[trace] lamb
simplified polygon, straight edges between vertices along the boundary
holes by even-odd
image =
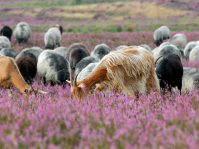
[[[87,65],[91,63],[95,63],[99,62],[99,59],[91,56],[88,56],[82,59],[82,60],[77,63],[75,70],[75,75],[81,72]]]
[[[183,49],[186,47],[187,43],[187,37],[183,34],[175,34],[173,37],[168,40],[168,42],[174,45],[179,48],[179,47]]]
[[[46,33],[44,37],[45,49],[54,49],[54,48],[57,44],[59,48],[60,47],[61,41],[61,35],[63,31],[63,28],[61,26],[57,25],[54,27],[49,28],[49,29]]]
[[[189,61],[192,61],[199,60],[199,45],[195,46],[191,51],[189,57]]]
[[[29,57],[19,57],[21,58],[17,59],[16,63],[18,67],[20,72],[24,79],[28,84],[32,84],[34,78],[35,78],[37,70],[36,66],[33,60]]]
[[[20,92],[26,95],[29,93],[35,92],[35,94],[40,93],[40,94],[44,94],[48,93],[37,89],[36,90],[31,86],[28,85],[23,78],[13,58],[8,57],[1,55],[0,56],[0,65],[1,69],[0,82],[0,87],[2,87],[6,89],[10,89],[11,86],[13,86],[20,90]]]
[[[5,36],[6,37],[11,41],[12,33],[13,33],[12,29],[8,26],[5,26],[1,29],[0,34],[1,32],[1,36]]]
[[[11,48],[11,44],[8,38],[4,36],[0,36],[0,48]]]
[[[195,46],[199,45],[199,43],[195,41],[190,41],[192,42],[189,42],[186,46],[184,50],[184,55],[186,59],[190,59],[189,58],[190,53]]]
[[[53,50],[55,51],[59,54],[64,57],[66,56],[67,47],[58,47],[55,49]]]
[[[170,31],[168,27],[166,26],[161,26],[160,28],[156,29],[153,36],[154,38],[154,43],[155,43],[157,47],[163,42],[163,40],[171,38],[170,37]]]
[[[85,57],[89,56],[90,54],[87,48],[84,44],[80,43],[75,43],[71,45],[68,49],[66,53],[66,54],[65,58],[69,61],[70,65],[70,67],[72,75],[74,74],[75,68],[78,62]]]
[[[91,56],[94,57],[98,58],[100,60],[106,55],[110,53],[110,48],[105,44],[100,44],[98,45],[97,45],[91,53]]]
[[[45,50],[39,55],[37,67],[38,74],[42,76],[43,78],[43,82],[45,86],[47,80],[51,81],[51,86],[54,86],[54,83],[56,83],[59,85],[63,85],[64,88],[66,84],[66,79],[69,79],[70,74],[69,71],[69,63],[64,57],[60,55],[56,52],[53,50]]]
[[[129,46],[124,45],[120,45],[122,46],[118,46],[115,50],[116,51]]]
[[[41,48],[37,47],[30,47],[32,48],[27,48],[22,50],[16,57],[16,60],[21,57],[28,57],[32,58],[33,62],[34,60],[34,62],[36,66],[38,62],[38,58],[39,56],[43,51]]]
[[[9,48],[4,48],[0,50],[0,54],[6,56],[10,57],[15,58],[17,54],[15,53],[16,52]]]
[[[14,36],[18,42],[19,43],[23,42],[27,42],[27,41],[31,36],[31,30],[29,25],[25,22],[20,22],[20,24],[19,22],[14,30],[14,34],[13,32]]]
[[[80,100],[87,94],[92,87],[96,84],[95,95],[96,97],[98,91],[103,91],[109,89],[114,92],[118,92],[120,86],[123,93],[133,96],[135,92],[142,92],[140,93],[151,92],[149,91],[154,90],[160,91],[159,85],[157,77],[155,73],[154,63],[154,59],[152,55],[145,49],[141,47],[137,46],[131,46],[121,49],[123,50],[114,51],[105,56],[88,76],[82,80],[77,82],[77,74],[73,82],[72,74],[70,77],[70,81],[68,81],[71,85],[71,91],[75,97],[76,101],[80,96]]]
[[[144,48],[150,52],[151,54],[151,49],[148,45],[144,44],[140,44],[142,45],[138,45]]]

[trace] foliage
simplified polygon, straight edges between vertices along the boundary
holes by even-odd
[[[51,87],[42,85],[42,78],[36,78],[40,89],[50,93],[47,95],[30,96],[27,98],[22,95],[14,88],[12,88],[13,97],[8,97],[8,91],[4,89],[0,89],[0,148],[77,148],[97,148],[101,149],[118,148],[125,148],[129,149],[136,148],[199,148],[199,118],[198,120],[199,112],[199,93],[198,89],[185,93],[180,96],[178,92],[172,95],[168,93],[163,96],[155,92],[151,92],[148,96],[144,95],[140,96],[139,100],[135,100],[135,97],[131,97],[119,94],[116,96],[110,92],[106,92],[104,97],[102,93],[100,99],[96,99],[93,94],[90,94],[80,102],[75,101],[70,91],[69,85],[64,89],[60,86]],[[130,33],[105,33],[63,33],[61,46],[69,46],[75,42],[83,42],[91,51],[96,44],[105,43],[113,50],[120,45],[132,45],[147,44],[152,48],[156,47],[153,43],[152,32]],[[27,47],[38,46],[44,48],[43,38],[45,34],[37,33],[33,33],[27,44],[16,44],[16,40],[13,38],[12,42],[12,47],[18,52]],[[199,32],[181,32],[186,35],[189,41],[194,40],[199,38]],[[191,62],[183,61],[184,66],[199,67],[199,61]],[[176,32],[171,33],[172,37]],[[35,87],[36,83],[32,85]]]

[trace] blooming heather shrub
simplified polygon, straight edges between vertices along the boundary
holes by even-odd
[[[46,95],[30,96],[27,98],[14,88],[11,89],[13,97],[8,97],[8,91],[0,88],[0,148],[61,148],[72,148],[76,149],[89,148],[109,149],[122,148],[130,149],[135,148],[199,148],[199,139],[198,135],[199,129],[199,90],[194,90],[188,93],[183,92],[181,97],[178,92],[171,95],[169,93],[163,96],[156,92],[152,92],[147,96],[142,94],[138,100],[134,97],[130,97],[126,95],[117,94],[115,97],[113,93],[105,92],[105,98],[101,93],[101,97],[98,101],[93,94],[89,94],[88,97],[83,98],[81,102],[75,102],[68,86],[64,89],[60,86],[56,86],[52,87],[43,85],[41,78],[38,78],[39,88],[40,89],[50,93]],[[64,34],[62,45],[67,47],[76,42],[81,42],[86,45],[89,49],[93,49],[98,43],[106,43],[111,49],[115,49],[118,45],[135,45],[146,44],[153,48],[155,47],[152,36],[154,32],[141,32],[139,33],[114,33]],[[27,44],[16,45],[12,40],[13,49],[18,52],[27,47],[38,46],[44,49],[43,40],[44,34],[34,34]],[[186,34],[188,41],[195,41],[199,36],[199,32],[181,32]],[[199,67],[199,62],[190,62],[183,60],[183,66],[195,67]],[[172,36],[177,33],[172,32]],[[35,82],[32,87],[36,87]]]

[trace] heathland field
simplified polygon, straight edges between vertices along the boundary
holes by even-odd
[[[53,87],[43,85],[41,78],[36,78],[33,87],[36,86],[36,80],[39,84],[39,89],[49,92],[47,95],[32,96],[26,97],[13,87],[12,91],[13,97],[8,96],[8,91],[1,88],[0,101],[0,148],[61,148],[98,148],[102,149],[117,148],[129,148],[127,149],[137,148],[199,148],[199,142],[198,138],[199,124],[198,118],[199,114],[199,90],[195,89],[190,92],[183,92],[181,96],[178,93],[170,95],[170,93],[163,96],[155,92],[151,92],[148,96],[144,95],[140,96],[139,100],[135,100],[135,97],[131,97],[118,94],[118,98],[112,94],[107,92],[105,97],[101,94],[99,100],[92,94],[85,98],[80,102],[75,101],[68,85],[65,89],[57,85]],[[64,33],[61,45],[67,47],[76,42],[81,42],[87,46],[90,51],[93,50],[94,46],[101,43],[106,43],[112,51],[121,44],[130,45],[148,44],[152,48],[154,48],[152,32],[144,32],[140,33]],[[19,46],[14,38],[11,43],[13,48],[17,53],[27,47],[38,46],[44,49],[44,33],[33,33],[28,42]],[[180,32],[185,34],[190,42],[199,38],[199,32]],[[183,59],[182,66],[195,67],[199,68],[199,61],[189,62]],[[172,32],[172,36],[177,32]]]
[[[142,94],[139,99],[118,93],[116,95],[108,91],[104,94],[100,94],[99,100],[91,93],[80,101],[75,101],[71,92],[71,87],[67,84],[66,89],[59,85],[51,86],[44,86],[41,77],[37,75],[32,86],[36,88],[36,82],[38,82],[38,88],[49,93],[44,95],[35,95],[23,96],[15,87],[11,88],[12,97],[8,95],[8,90],[0,88],[0,149],[105,149],[164,149],[185,149],[189,148],[194,149],[199,149],[199,90],[196,88],[190,91],[183,91],[181,96],[176,90],[172,95],[169,92],[164,95],[157,92],[152,92],[148,95]],[[188,41],[198,41],[199,37],[199,25],[198,8],[199,4],[197,0],[169,1],[165,2],[161,0],[124,1],[112,0],[108,1],[102,0],[31,0],[0,0],[0,26],[9,25],[13,30],[17,24],[22,21],[26,22],[31,26],[32,34],[27,43],[18,44],[15,38],[12,35],[11,48],[17,53],[26,48],[36,46],[45,49],[44,40],[44,35],[48,28],[58,23],[63,25],[64,31],[62,35],[61,46],[68,47],[74,43],[82,43],[87,46],[90,53],[97,44],[105,43],[110,47],[111,51],[121,45],[125,45],[129,46],[133,45],[148,44],[153,50],[155,47],[153,36],[153,31],[162,25],[167,25],[171,31],[171,37],[177,33],[182,33],[186,35]],[[184,59],[182,61],[183,67],[194,67],[199,68],[199,61],[194,61],[190,62]]]
[[[13,29],[18,22],[22,21],[29,22],[33,31],[38,32],[45,32],[49,27],[58,22],[63,25],[64,31],[71,32],[99,32],[103,31],[114,32],[129,31],[127,32],[138,31],[152,31],[163,24],[167,24],[168,27],[174,31],[184,30],[193,31],[197,30],[199,27],[199,19],[197,9],[199,5],[197,1],[179,1],[171,2],[143,0],[141,2],[136,0],[130,1],[125,0],[121,1],[113,0],[108,1],[98,0],[55,0],[42,1],[34,0],[29,1],[15,0],[2,0],[0,3],[0,25],[9,24]]]

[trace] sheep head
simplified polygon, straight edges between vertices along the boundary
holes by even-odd
[[[81,83],[81,85],[77,85],[77,78],[78,74],[76,75],[74,80],[73,81],[72,75],[70,72],[70,81],[66,80],[67,82],[71,84],[71,91],[75,97],[76,101],[77,100],[79,96],[81,102],[81,99],[84,95],[85,97],[85,93],[84,89],[83,91],[84,87]]]
[[[63,27],[61,25],[57,24],[53,26],[56,27],[60,30],[61,35],[63,32]]]

